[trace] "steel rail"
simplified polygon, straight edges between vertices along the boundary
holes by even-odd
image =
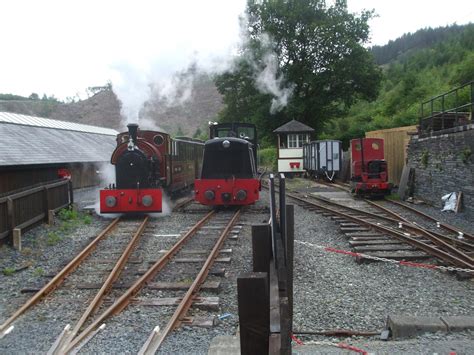
[[[158,335],[153,341],[147,341],[148,345],[147,349],[142,348],[141,352],[148,355],[153,354],[156,352],[168,334],[180,325],[183,317],[184,317],[193,303],[193,299],[207,276],[227,236],[240,214],[240,209],[238,209],[223,231],[216,242],[212,250],[194,281],[184,296],[167,325]]]
[[[52,354],[60,354],[74,338],[88,319],[98,308],[101,304],[104,298],[110,291],[114,282],[117,280],[121,273],[140,238],[149,220],[149,216],[146,216],[131,239],[118,260],[102,286],[81,317],[77,322],[75,326],[71,331],[66,333],[66,340],[58,350]]]
[[[445,259],[446,255],[450,255],[454,260],[454,264],[459,264],[460,261],[463,266],[470,268],[473,268],[474,262],[473,258],[462,251],[444,241],[445,236],[439,237],[424,229],[407,222],[403,227],[408,230],[420,233],[428,238],[437,245],[443,247],[451,252],[452,254],[447,253],[442,257],[433,253],[438,253],[440,250],[430,246],[424,242],[422,246],[425,248],[430,248],[431,252],[422,249],[429,254],[436,256],[445,261],[453,263],[453,260]],[[375,214],[367,211],[359,210],[346,206],[340,204],[317,196],[311,195],[310,198],[348,210],[376,219],[380,219],[395,223],[400,223],[397,219],[392,218]],[[365,224],[380,230],[381,226],[352,217],[349,217],[359,223]],[[310,204],[313,203],[287,192],[288,195],[293,198]],[[395,232],[388,228],[388,233],[393,235]],[[423,243],[421,241],[414,240],[414,243]],[[323,206],[314,204],[315,206],[324,208]],[[400,234],[401,237],[408,238],[408,237]],[[451,241],[453,239],[447,238]],[[414,245],[413,242],[409,244]],[[466,246],[466,243],[462,244]]]
[[[401,202],[388,199],[385,199],[386,202],[397,205],[421,216],[431,221],[438,223],[445,229],[455,233],[462,233],[464,238],[474,241],[474,235],[470,233],[464,231],[456,227],[446,223],[438,221],[437,219],[423,212],[418,210],[415,208],[402,203]],[[340,189],[350,192],[350,189],[346,188],[343,184],[336,182],[332,184],[323,183],[324,185],[329,186],[333,186]],[[391,213],[397,214],[387,209],[386,210],[387,213]],[[399,216],[395,218],[399,218],[403,220],[407,220],[400,216]],[[365,199],[365,201],[371,203],[372,201]]]
[[[460,265],[470,269],[474,269],[474,262],[470,261],[471,258],[448,244],[442,243],[447,245],[447,248],[457,254],[456,256],[434,247],[414,238],[407,236],[401,232],[396,231],[390,228],[386,227],[367,221],[361,219],[325,206],[311,202],[300,197],[287,193],[290,197],[305,203],[343,217],[354,221],[360,224],[364,224],[378,230],[391,235],[424,251],[431,255],[435,256],[446,262],[456,265]],[[322,199],[324,202],[329,203],[351,210],[353,210],[352,208],[340,205],[333,202]],[[466,258],[459,258],[458,255],[465,255]],[[358,212],[366,213],[368,212],[362,211],[354,210]],[[405,227],[414,228],[407,226]]]
[[[129,288],[108,308],[72,341],[65,350],[65,353],[69,353],[83,341],[93,331],[103,324],[106,319],[121,312],[124,309],[131,303],[132,299],[150,280],[154,278],[156,274],[166,266],[171,258],[179,251],[187,240],[194,235],[203,224],[215,214],[214,210],[207,214],[198,222],[167,252],[152,266]]]
[[[9,326],[13,322],[21,315],[36,304],[43,298],[52,292],[63,283],[67,276],[73,272],[92,252],[100,241],[116,226],[120,218],[116,218],[90,243],[52,279],[9,318],[0,326],[0,333],[3,333]]]
[[[429,230],[414,223],[399,215],[395,212],[385,207],[384,207],[377,203],[369,200],[364,200],[369,204],[389,214],[390,214],[396,218],[398,218],[411,226],[418,228],[424,233],[423,230],[431,236],[432,235],[445,240],[452,243],[457,246],[462,246],[466,248],[470,251],[474,250],[474,245],[465,241],[456,239],[456,236],[448,236]]]
[[[182,201],[178,203],[173,207],[173,211],[175,211],[186,206],[194,200],[192,197],[188,197],[190,198],[186,198]]]
[[[474,235],[465,232],[460,229],[453,226],[449,224],[442,222],[440,222],[435,218],[429,215],[410,206],[408,206],[398,201],[388,200],[386,200],[390,203],[395,204],[409,210],[430,220],[438,223],[444,228],[452,232],[457,233],[462,233],[464,237],[470,239],[474,241]]]
[[[468,263],[463,265],[465,266],[474,265],[474,259],[470,256],[443,240],[443,239],[436,236],[431,233],[423,228],[414,225],[410,223],[407,223],[402,225],[405,229],[410,231],[414,233],[417,232],[423,235],[439,246],[444,248],[448,250],[454,256]],[[376,219],[380,219],[393,222],[397,224],[400,222],[398,220],[383,216],[378,215],[371,212],[364,211],[355,209],[351,207],[345,206],[340,204],[320,197],[314,196],[310,196],[310,198],[327,203],[340,208],[351,211],[355,213],[362,214]],[[370,222],[359,219],[359,223],[365,223],[368,225],[374,226],[374,228],[379,227],[378,225]],[[291,194],[289,194],[290,197],[295,197]]]

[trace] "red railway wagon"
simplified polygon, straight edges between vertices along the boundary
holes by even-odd
[[[351,179],[350,183],[352,192],[357,195],[362,196],[383,196],[391,193],[392,184],[388,182],[388,176],[387,163],[384,159],[384,143],[383,139],[375,138],[360,138],[351,140]]]

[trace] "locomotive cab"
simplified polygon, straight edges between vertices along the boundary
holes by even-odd
[[[233,137],[220,138],[215,138],[205,142],[202,170],[200,178],[195,180],[195,199],[202,204],[209,205],[244,205],[253,203],[259,198],[260,182],[257,178],[257,174],[253,144],[247,140]]]

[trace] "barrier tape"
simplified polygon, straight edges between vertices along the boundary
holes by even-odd
[[[448,266],[443,266],[431,264],[419,263],[412,262],[408,261],[390,259],[368,255],[366,254],[337,249],[332,247],[328,247],[298,240],[294,242],[299,244],[330,252],[356,257],[374,260],[384,262],[406,266],[411,267],[430,269],[434,269],[450,271],[454,271],[470,273],[474,273],[474,269],[466,269]]]

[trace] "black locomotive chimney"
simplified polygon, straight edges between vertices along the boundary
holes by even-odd
[[[129,132],[129,136],[133,141],[135,145],[137,142],[137,138],[138,124],[134,123],[131,123],[127,125]]]

